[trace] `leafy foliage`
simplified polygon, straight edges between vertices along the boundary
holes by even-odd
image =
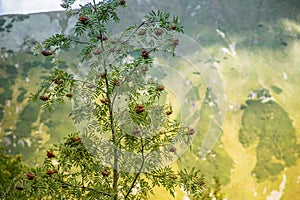
[[[8,193],[15,188],[20,190],[22,186],[18,185],[14,185],[14,180],[18,179],[18,177],[21,177],[23,173],[25,173],[28,167],[21,162],[22,158],[20,155],[14,156],[8,154],[6,150],[2,147],[0,149],[0,167],[1,171],[0,178],[1,185],[0,186],[0,198],[3,199],[6,195]],[[19,195],[15,193],[15,197],[19,197]]]

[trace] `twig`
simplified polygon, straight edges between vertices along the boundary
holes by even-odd
[[[76,186],[62,180],[54,177],[52,176],[50,176],[51,178],[56,180],[60,182],[61,182],[61,183],[73,188],[80,188],[86,190],[94,191],[98,193],[102,194],[106,196],[111,196],[113,195],[104,191],[96,190],[96,189],[85,186]]]
[[[126,40],[121,43],[122,44],[128,42],[137,31],[143,26],[147,24],[156,23],[161,22],[158,20],[151,20],[149,21],[148,19],[147,21],[143,21],[133,32]]]
[[[79,40],[69,38],[69,40],[79,44],[92,45],[90,42],[79,41]],[[94,44],[93,46],[95,46]]]
[[[143,167],[144,169],[145,160],[149,154],[145,156],[144,153],[144,148],[143,139],[141,136],[141,142],[142,146],[141,150],[142,158],[142,163],[137,174],[136,174],[132,183],[124,198],[124,200],[126,200],[131,192],[133,188],[134,188],[138,178],[142,172]]]

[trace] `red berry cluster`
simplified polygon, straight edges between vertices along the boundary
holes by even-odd
[[[106,73],[104,72],[102,73],[97,74],[97,78],[100,78],[105,79],[106,77]]]
[[[49,100],[49,97],[45,95],[41,95],[39,98],[40,100],[45,101]]]
[[[163,85],[159,85],[156,87],[156,91],[163,91],[164,90],[164,86]]]
[[[54,80],[54,83],[57,84],[61,84],[65,81],[62,79],[58,79],[58,78]]]
[[[36,177],[30,172],[28,172],[26,175],[28,180],[32,180]]]
[[[161,29],[157,29],[155,32],[156,37],[157,36],[161,36],[163,34],[163,30]]]
[[[72,140],[70,141],[75,142],[81,142],[81,138],[79,137],[74,137],[70,139]]]
[[[140,29],[142,30],[139,30],[138,35],[143,36],[147,33],[146,32],[144,29]]]
[[[45,50],[44,50],[40,53],[45,56],[49,56],[53,54],[53,52]]]
[[[63,8],[68,8],[70,6],[67,4],[63,3],[59,5]]]
[[[166,115],[170,115],[174,112],[172,110],[168,110],[164,113],[166,113]]]
[[[51,151],[47,151],[47,154],[46,154],[48,158],[54,158],[55,156],[55,154]]]
[[[100,55],[102,52],[102,50],[97,48],[98,49],[94,49],[93,52],[94,55]]]
[[[82,24],[87,25],[88,23],[89,18],[86,16],[81,16],[80,15],[79,20]]]
[[[126,1],[124,0],[120,0],[120,5],[125,5],[126,3]]]
[[[108,40],[108,37],[106,36],[102,36],[98,35],[97,38],[98,39],[104,41]]]
[[[106,98],[104,99],[100,99],[100,102],[107,105],[110,103],[110,100]]]
[[[141,56],[145,59],[147,59],[151,56],[149,56],[149,52],[147,50],[143,49],[142,52]]]
[[[175,151],[176,153],[176,149],[177,150],[175,146],[171,146],[169,150],[169,151],[174,153]]]
[[[194,135],[195,131],[193,128],[189,128],[188,132],[185,134],[190,135]]]
[[[67,97],[71,98],[73,95],[72,93],[67,93],[66,96]]]
[[[102,172],[102,174],[105,178],[106,177],[110,175],[110,171],[108,169],[104,169]]]
[[[174,39],[173,42],[173,44],[175,47],[179,45],[179,39]]]
[[[25,189],[21,186],[17,185],[16,184],[15,189],[21,191]]]
[[[51,175],[58,172],[58,170],[50,170],[52,169],[48,170],[47,169],[46,174],[50,176]]]
[[[165,28],[169,31],[178,29],[177,28],[176,25],[172,25],[172,26]]]
[[[145,106],[141,105],[136,105],[135,109],[136,113],[139,113],[137,114],[144,112],[145,110]]]

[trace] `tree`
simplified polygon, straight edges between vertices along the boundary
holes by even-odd
[[[63,143],[54,146],[47,151],[43,165],[31,169],[13,183],[17,186],[6,197],[15,198],[20,195],[25,198],[40,199],[138,199],[147,199],[155,186],[162,186],[174,197],[176,187],[181,187],[196,199],[208,198],[210,192],[204,185],[204,179],[195,168],[190,171],[182,170],[175,172],[168,164],[179,157],[178,150],[189,144],[195,132],[194,128],[183,122],[178,122],[173,112],[174,108],[166,102],[167,89],[148,74],[153,67],[154,56],[168,56],[173,54],[180,41],[174,37],[174,32],[183,32],[183,28],[179,22],[178,17],[172,17],[169,13],[158,11],[153,11],[147,15],[141,24],[130,26],[120,34],[114,35],[107,30],[107,23],[116,23],[120,21],[117,11],[120,7],[125,9],[126,4],[125,0],[105,0],[98,3],[94,0],[75,10],[71,8],[75,0],[63,0],[61,6],[65,8],[68,16],[78,18],[74,28],[75,35],[55,34],[36,46],[34,51],[43,55],[57,68],[41,85],[40,89],[30,98],[34,101],[39,100],[43,101],[43,107],[49,110],[55,109],[55,105],[65,103],[68,98],[74,107],[71,115],[79,132],[70,134]],[[85,77],[77,77],[57,67],[63,62],[58,59],[59,50],[69,48],[77,48],[83,46],[80,55],[81,61],[89,66],[89,71]]]

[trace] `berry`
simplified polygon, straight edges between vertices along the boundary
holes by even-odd
[[[146,34],[146,31],[144,29],[140,29],[142,30],[139,30],[138,35],[141,35],[142,36]]]
[[[46,173],[47,175],[51,175],[58,172],[58,170],[47,170]]]
[[[174,112],[171,110],[169,110],[165,112],[167,116],[168,115],[170,115]]]
[[[145,106],[141,105],[136,105],[135,109],[136,113],[139,113],[137,114],[144,112],[145,110]]]
[[[57,84],[61,84],[65,81],[62,79],[58,79],[58,78],[54,80],[54,83]]]
[[[21,186],[17,185],[16,184],[15,189],[19,190],[20,191],[25,189]]]
[[[195,131],[193,128],[190,128],[186,134],[189,135],[194,135]]]
[[[110,171],[108,169],[104,169],[102,172],[102,174],[105,178],[106,177],[110,175]]]
[[[149,57],[149,52],[148,51],[143,49],[142,52],[141,56],[145,59],[148,59]]]
[[[68,8],[70,6],[67,4],[63,3],[59,5],[63,8]]]
[[[105,73],[100,73],[100,78],[105,79],[106,77],[106,73],[104,72]]]
[[[36,177],[30,172],[28,172],[26,175],[28,180],[32,180]]]
[[[175,151],[176,153],[176,149],[177,150],[175,146],[171,146],[169,150],[169,151],[174,153]]]
[[[126,3],[126,1],[124,0],[120,0],[120,5],[125,5]]]
[[[156,91],[163,91],[164,90],[164,86],[163,85],[159,85],[156,87]]]
[[[102,50],[100,49],[94,49],[93,52],[94,55],[100,55],[102,52]]]
[[[175,47],[179,45],[179,39],[174,39],[173,42],[173,44]]]
[[[54,158],[55,156],[55,154],[51,151],[47,151],[47,154],[46,154],[48,158]]]
[[[176,25],[174,25],[170,28],[173,30],[176,30],[177,29]]]
[[[162,29],[158,29],[155,31],[155,35],[160,36],[163,34],[163,30]]]
[[[45,95],[41,95],[39,98],[40,100],[45,101],[49,100],[49,97]]]
[[[87,16],[80,16],[79,19],[79,21],[85,25],[86,25],[89,19]]]
[[[79,142],[77,141],[81,142],[81,138],[79,137],[74,137],[70,139],[72,140],[70,141],[75,142]]]
[[[110,100],[106,98],[107,99],[100,99],[100,102],[107,105],[110,103]]]
[[[67,93],[66,96],[67,97],[71,98],[73,95],[72,93]]]
[[[45,50],[44,50],[40,53],[45,56],[49,56],[53,54],[53,52]]]
[[[97,39],[104,41],[108,40],[108,37],[106,36],[102,36],[102,38],[99,34],[97,37]]]

